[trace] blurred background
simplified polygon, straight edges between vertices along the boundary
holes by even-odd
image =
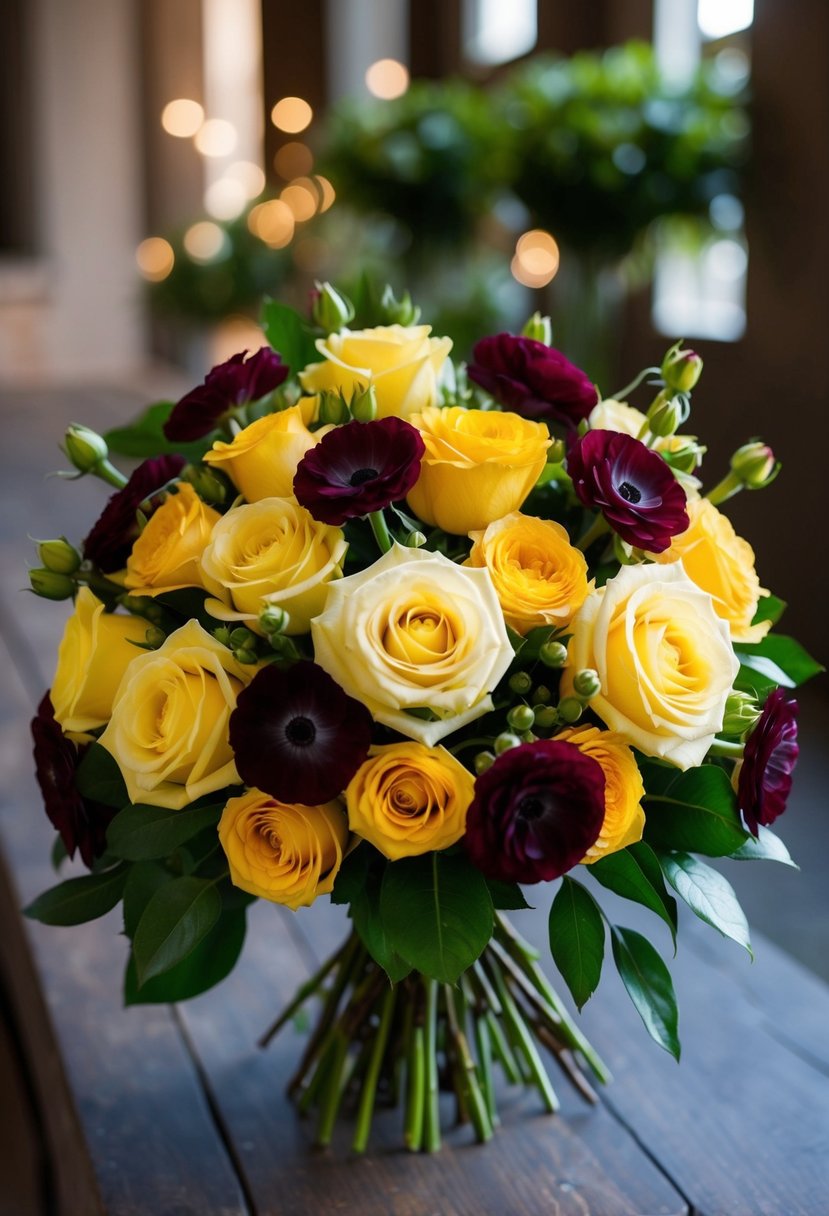
[[[346,289],[366,270],[412,292],[435,332],[451,334],[460,358],[482,334],[519,326],[537,308],[553,318],[554,341],[610,394],[682,337],[702,353],[706,371],[694,398],[694,429],[709,447],[704,469],[709,485],[721,478],[732,450],[754,435],[771,441],[785,471],[768,492],[740,495],[728,508],[737,528],[755,547],[762,582],[792,602],[783,626],[826,663],[825,592],[818,537],[826,467],[829,159],[829,6],[821,0],[600,0],[585,4],[532,0],[70,0],[2,0],[0,11],[0,375],[4,443],[2,566],[5,633],[30,704],[47,679],[60,613],[26,599],[26,630],[18,624],[28,545],[22,535],[81,530],[94,515],[93,491],[41,480],[60,461],[55,444],[73,418],[101,428],[125,419],[154,397],[178,397],[235,350],[258,348],[257,310],[266,291],[303,307],[315,279],[331,278]],[[829,844],[823,739],[829,719],[820,684],[803,693],[804,755],[783,834],[806,871],[731,866],[750,919],[829,979],[829,924],[822,859]]]

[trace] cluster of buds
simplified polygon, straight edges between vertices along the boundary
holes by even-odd
[[[352,419],[363,422],[373,421],[377,415],[376,393],[374,387],[357,384],[348,398],[342,391],[338,392],[326,390],[320,393],[319,410],[319,422],[324,425],[340,425]]]
[[[56,601],[66,600],[74,596],[76,589],[76,575],[81,565],[81,555],[64,537],[57,539],[37,542],[38,555],[41,565],[29,571],[29,575],[31,590],[40,597]]]

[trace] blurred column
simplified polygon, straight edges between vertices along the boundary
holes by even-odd
[[[372,64],[382,59],[392,59],[407,65],[409,58],[409,41],[408,24],[409,0],[326,0],[328,78],[331,102],[347,96],[369,96],[364,74]],[[419,0],[413,0],[412,9],[419,8]]]
[[[275,154],[284,143],[304,140],[305,125],[288,124],[294,129],[278,129],[269,118],[276,103],[285,98],[297,98],[307,103],[311,110],[311,121],[324,110],[328,98],[326,57],[325,16],[326,0],[303,0],[301,6],[290,0],[261,0],[263,46],[265,130],[265,169],[271,181],[277,177],[273,163]]]

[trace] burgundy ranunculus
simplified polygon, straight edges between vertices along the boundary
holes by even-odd
[[[272,665],[262,669],[239,696],[236,708],[230,718],[230,740],[239,774],[247,785],[254,786],[285,803],[319,805],[339,796],[366,757],[371,742],[372,718],[364,705],[348,695],[324,670],[311,661],[302,661],[283,671]]]
[[[125,566],[135,540],[139,534],[136,512],[142,503],[146,503],[145,515],[151,513],[153,496],[178,475],[186,463],[184,459],[176,455],[167,455],[146,460],[133,472],[126,485],[110,497],[102,513],[83,543],[84,557],[94,563],[101,571],[108,573],[119,570]]]
[[[581,861],[600,833],[605,813],[605,776],[599,763],[571,743],[552,739],[522,745],[504,752],[475,782],[475,795],[467,816],[465,843],[472,861],[488,878],[525,883],[546,881],[559,877]]]
[[[306,453],[298,466],[293,485],[296,498],[316,519],[330,525],[340,526],[349,519],[364,516],[405,497],[417,481],[425,446],[419,431],[408,423],[395,417],[366,422],[352,421],[331,431]]]
[[[797,740],[797,702],[787,696],[781,688],[776,688],[767,697],[761,716],[746,742],[743,761],[739,771],[737,793],[739,806],[748,829],[754,835],[758,835],[758,825],[768,826],[785,811],[792,784],[792,775],[799,752]]]
[[[673,537],[687,530],[689,523],[686,506],[686,495],[663,458],[640,441],[627,434],[604,430],[592,430],[572,445],[567,457],[567,470],[572,479],[575,492],[586,507],[599,510],[613,530],[628,544],[649,552],[660,553],[669,547]]]
[[[573,427],[586,417],[597,403],[597,392],[587,375],[568,360],[557,350],[533,339],[502,333],[480,340],[473,348],[473,359],[467,368],[470,379],[490,393],[498,403],[530,420],[554,420]]]
[[[88,868],[105,850],[107,828],[115,813],[114,809],[83,798],[77,788],[75,781],[76,769],[85,749],[77,747],[64,736],[56,719],[48,691],[39,705],[36,717],[31,722],[37,780],[41,790],[47,815],[60,835],[69,856],[73,857],[77,849]]]
[[[236,354],[224,363],[213,368],[205,378],[204,383],[185,395],[175,406],[164,426],[164,435],[172,442],[189,442],[207,435],[215,428],[223,414],[234,407],[262,398],[283,383],[289,373],[289,367],[282,363],[280,355],[269,347],[264,347],[245,361],[246,350]]]

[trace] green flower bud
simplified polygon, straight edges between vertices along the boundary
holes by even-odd
[[[108,447],[102,436],[80,424],[73,423],[68,427],[64,437],[64,451],[73,466],[82,474],[94,472],[100,465],[108,460]]]
[[[496,757],[491,751],[483,751],[476,754],[474,758],[474,766],[476,774],[480,775],[488,770],[494,764]]]
[[[771,448],[758,439],[740,447],[733,455],[730,462],[731,470],[746,489],[763,489],[772,482],[780,471],[781,465],[776,459]]]
[[[519,733],[529,731],[533,725],[535,720],[535,716],[533,710],[527,705],[521,704],[511,708],[507,714],[507,722],[511,729]]]
[[[551,443],[547,451],[546,464],[562,464],[566,457],[566,445],[564,441],[560,439],[554,439]]]
[[[150,625],[146,631],[145,636],[145,640],[148,645],[155,649],[159,648],[163,644],[166,639],[166,635],[163,630],[156,626]]]
[[[511,676],[508,682],[508,686],[511,691],[517,695],[524,696],[529,692],[532,686],[532,681],[529,673],[522,671],[518,671]]]
[[[357,386],[349,404],[350,412],[354,419],[363,422],[374,420],[377,415],[377,408],[376,395],[373,386]]]
[[[384,325],[397,324],[403,326],[415,325],[419,319],[421,310],[413,304],[410,294],[407,290],[398,302],[392,288],[388,284],[384,287],[381,297],[379,307],[379,324]]]
[[[258,657],[255,650],[247,647],[240,647],[233,650],[234,658],[240,663],[244,665],[255,665],[258,661]]]
[[[315,282],[316,294],[312,310],[312,317],[315,324],[327,334],[338,331],[352,321],[355,315],[355,307],[348,297],[337,291],[328,281],[321,283]]]
[[[575,675],[573,683],[574,690],[578,697],[587,700],[591,699],[601,691],[601,682],[597,672],[592,669],[582,669]]]
[[[566,663],[567,657],[567,648],[564,644],[554,641],[549,641],[542,645],[539,653],[542,663],[552,668],[560,668]]]
[[[247,648],[255,645],[255,636],[251,631],[244,627],[236,627],[230,633],[229,637],[230,643],[233,648]]]
[[[319,396],[319,407],[318,416],[321,423],[327,425],[333,424],[338,425],[345,423],[350,419],[349,407],[342,394],[324,389]]]
[[[538,703],[545,704],[550,702],[552,695],[550,689],[544,685],[540,685],[535,689],[534,698]]]
[[[761,711],[754,696],[750,693],[734,690],[729,695],[726,703],[722,729],[723,734],[742,737],[756,724],[761,715]]]
[[[558,715],[564,723],[572,724],[578,721],[582,715],[583,711],[583,704],[577,697],[564,697],[559,703],[558,708]]]
[[[688,393],[696,386],[702,372],[703,362],[700,356],[691,350],[683,350],[681,340],[671,347],[664,357],[661,367],[661,373],[667,388],[675,392]]]
[[[220,644],[229,648],[230,646],[230,630],[224,626],[220,626],[213,631],[213,635]]]
[[[283,634],[290,625],[290,614],[283,608],[274,604],[268,604],[261,611],[259,617],[259,623],[264,633],[269,637]]]
[[[31,589],[40,597],[55,601],[60,601],[72,598],[76,589],[73,579],[67,575],[55,572],[45,568],[34,568],[29,571]]]
[[[229,492],[229,482],[221,473],[201,464],[196,464],[185,467],[180,476],[182,481],[188,482],[204,502],[211,505],[221,505],[227,500]]]
[[[503,732],[497,736],[494,742],[494,749],[496,756],[503,754],[507,750],[520,746],[521,741],[515,733],[507,732]]]
[[[541,342],[548,346],[552,346],[552,327],[550,317],[536,311],[526,322],[521,332],[522,336]]]
[[[119,597],[119,602],[124,609],[133,615],[142,616],[152,623],[160,626],[164,618],[164,610],[152,597],[142,596],[127,596]]]
[[[530,730],[522,733],[520,737],[522,743],[531,743],[539,740],[537,735],[536,735]]]
[[[38,554],[43,566],[48,570],[55,573],[67,575],[74,574],[79,568],[81,564],[81,555],[64,537],[53,540],[38,542]]]
[[[534,725],[539,729],[548,730],[555,726],[558,720],[558,715],[555,707],[548,705],[538,705],[534,707],[535,722]]]
[[[695,437],[689,436],[683,436],[682,446],[669,450],[663,450],[661,454],[668,464],[679,473],[693,474],[699,466],[706,451],[706,447],[698,443]]]
[[[648,411],[647,417],[650,431],[657,437],[667,437],[673,435],[679,427],[683,425],[689,416],[690,408],[688,398],[681,394],[666,398],[661,392],[654,401]]]
[[[423,532],[419,531],[414,531],[409,533],[406,539],[406,546],[412,548],[418,548],[422,547],[426,544],[427,538]]]

